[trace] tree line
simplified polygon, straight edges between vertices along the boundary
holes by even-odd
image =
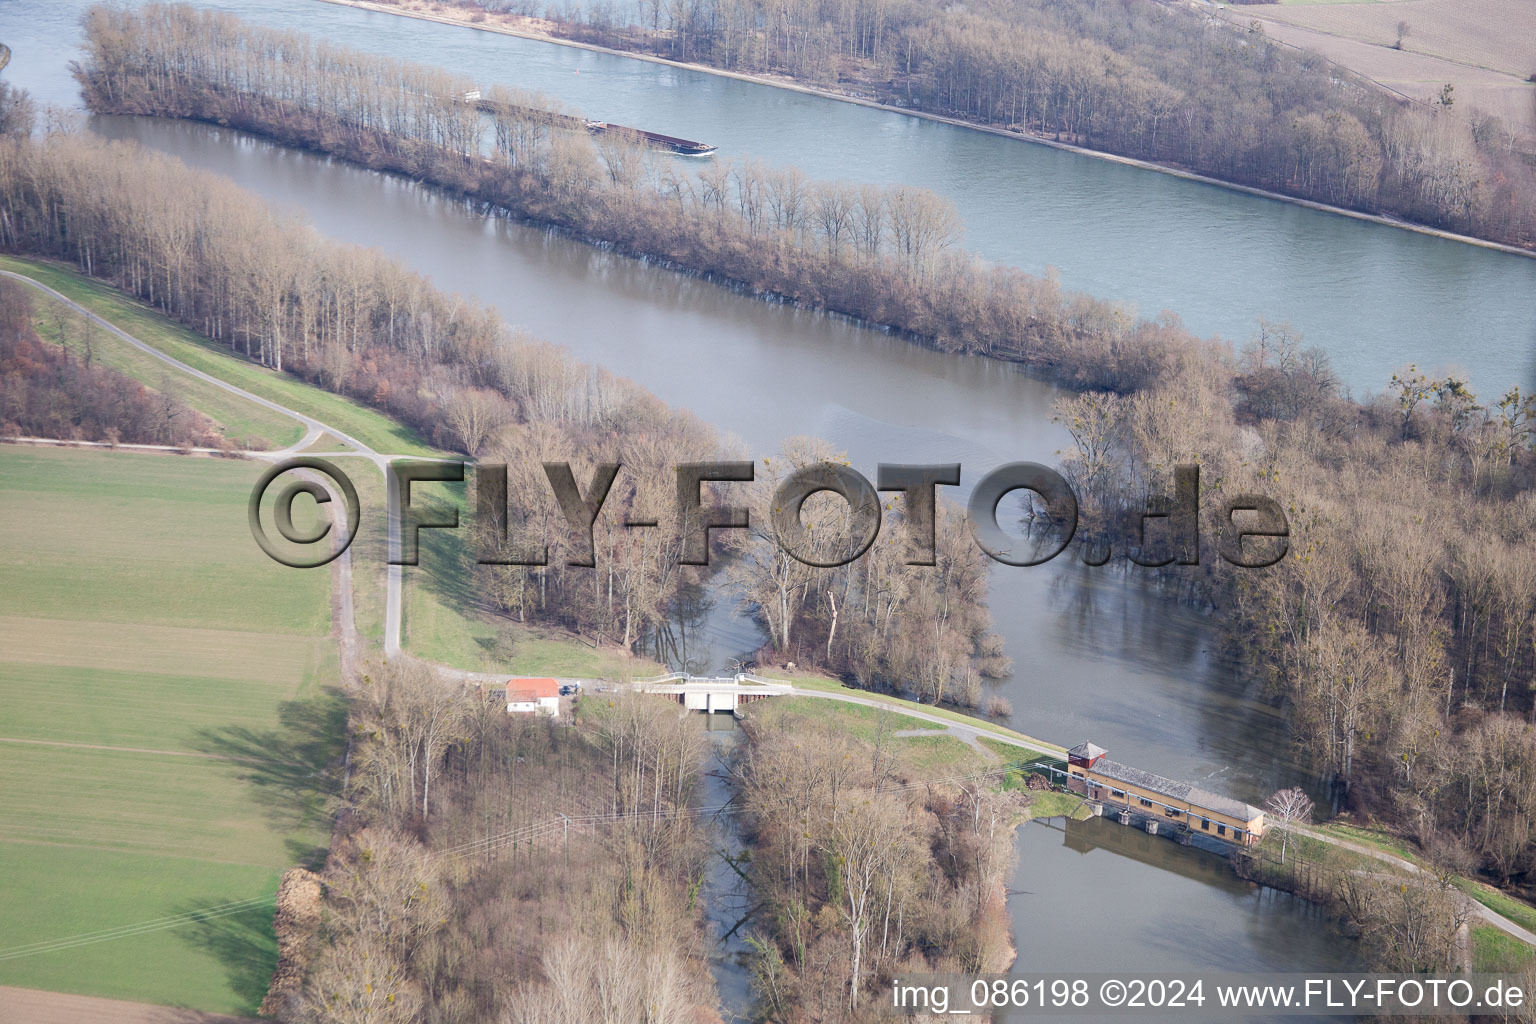
[[[1355,209],[1406,217],[1426,224],[1521,246],[1536,244],[1536,171],[1516,146],[1522,128],[1474,110],[1464,116],[1449,95],[1433,106],[1401,102],[1314,53],[1296,53],[1268,39],[1256,22],[1245,30],[1201,11],[1135,0],[1083,4],[1044,0],[984,0],[979,4],[935,5],[906,0],[691,0],[685,3],[642,0],[640,20],[605,3],[534,4],[531,0],[471,0],[466,7],[551,19],[560,35],[735,70],[777,73],[826,88],[843,83],[887,102],[1070,142],[1103,151],[1184,167],[1216,178]]]
[[[291,871],[279,894],[280,963],[262,1014],[293,1024],[376,1024],[428,1020],[451,1024],[603,1024],[616,1021],[685,1024],[714,1018],[718,1000],[708,966],[713,941],[699,895],[713,849],[707,820],[699,806],[701,777],[717,761],[702,729],[667,698],[633,694],[583,695],[568,722],[507,714],[500,689],[468,686],[406,659],[367,667],[350,697],[349,742],[329,857],[319,872]],[[767,1017],[784,1022],[873,1019],[879,993],[899,971],[1003,971],[1012,960],[1004,893],[1025,798],[981,779],[934,782],[915,777],[895,751],[897,715],[882,714],[866,741],[839,727],[769,710],[749,717],[741,752],[717,766],[729,772],[750,854],[732,863],[751,880],[756,901],[744,922],[754,994]]]
[[[1014,862],[1013,838],[1026,799],[983,779],[924,784],[901,763],[893,747],[897,715],[879,712],[867,739],[799,713],[777,713],[772,707],[747,719],[748,745],[734,767],[751,841],[750,878],[764,907],[752,938],[754,984],[765,1018],[786,1023],[877,1020],[892,977],[931,972],[1001,973],[1014,961],[1004,890]]]
[[[56,342],[50,345],[39,336],[31,289],[14,281],[0,279],[0,434],[98,442],[165,445],[176,447],[231,447],[214,422],[191,408],[179,397],[168,375],[156,391],[97,360],[94,324],[58,306],[46,321]]]
[[[922,189],[811,181],[800,169],[711,161],[693,174],[618,132],[593,137],[557,128],[535,98],[493,89],[494,112],[481,116],[463,98],[473,81],[356,52],[297,34],[245,25],[233,16],[173,5],[148,5],[134,12],[95,7],[86,20],[86,58],[76,73],[92,110],[200,119],[243,128],[283,142],[338,155],[374,168],[405,173],[495,208],[759,293],[769,293],[903,331],[943,350],[976,352],[1024,362],[1074,387],[1134,389],[1160,374],[1183,337],[1166,322],[1141,321],[1119,307],[1010,268],[986,266],[956,247],[961,231],[953,205]],[[447,124],[468,126],[452,146],[442,144]],[[397,115],[407,96],[410,117]]]
[[[511,522],[475,517],[481,533],[454,572],[465,594],[488,612],[527,622],[557,624],[594,639],[664,656],[671,629],[697,606],[700,590],[730,553],[722,548],[712,568],[679,566],[682,529],[675,507],[675,466],[721,456],[714,432],[688,413],[672,410],[633,383],[576,362],[555,347],[510,330],[485,309],[443,292],[374,251],[328,243],[227,182],[131,146],[107,144],[65,133],[0,145],[0,241],[6,248],[64,259],[137,295],[233,351],[379,409],[442,445],[508,465]],[[875,552],[881,569],[808,572],[785,584],[785,603],[763,605],[771,657],[827,667],[864,686],[893,686],[935,698],[980,703],[982,678],[1002,665],[985,602],[987,582],[977,555],[952,529],[947,552],[972,567],[963,575],[904,566],[889,539]],[[600,570],[569,564],[581,554],[543,475],[543,462],[572,462],[583,488],[603,461],[625,467],[594,530]],[[75,436],[81,429],[58,421],[76,415],[60,396],[33,389],[32,403],[47,413],[34,429],[50,436]],[[547,565],[478,564],[528,546],[530,536],[548,544]],[[769,594],[759,577],[730,570],[724,580],[755,603]],[[751,497],[756,523],[768,521],[768,493],[760,490]],[[660,531],[626,530],[624,520],[657,518]],[[119,408],[101,429],[129,430],[129,415]],[[766,552],[773,539],[757,534],[740,553]],[[178,403],[167,414],[177,423],[200,423]],[[779,630],[788,615],[796,628]]]
[[[709,970],[709,933],[696,896],[708,849],[706,832],[692,811],[708,751],[704,735],[665,701],[638,696],[601,700],[573,727],[507,713],[500,691],[476,691],[420,665],[396,661],[366,670],[350,703],[350,748],[337,828],[306,914],[279,914],[284,961],[262,1013],[293,1024],[386,1024],[429,1020],[446,1024],[597,1024],[613,1021],[689,1024],[714,1014],[718,1000]]]
[[[1265,324],[1231,364],[1189,366],[1181,376],[1134,395],[1088,392],[1059,401],[1056,418],[1074,437],[1064,465],[1080,492],[1091,546],[1105,522],[1132,530],[1154,496],[1172,493],[1172,467],[1198,461],[1201,494],[1254,491],[1282,496],[1290,528],[1288,556],[1263,572],[1242,572],[1206,556],[1198,566],[1165,569],[1191,594],[1216,604],[1231,650],[1288,708],[1299,750],[1329,785],[1330,807],[1384,817],[1428,849],[1476,866],[1502,883],[1519,882],[1536,866],[1536,589],[1536,549],[1531,546],[1534,400],[1516,388],[1484,404],[1458,379],[1404,368],[1381,394],[1361,404],[1346,398],[1320,352],[1303,350],[1300,337],[1283,325]],[[1204,537],[1222,529],[1208,501],[1201,508]],[[1148,536],[1159,546],[1174,542],[1167,525],[1148,525]]]

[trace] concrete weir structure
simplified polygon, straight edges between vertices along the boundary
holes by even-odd
[[[634,691],[674,696],[685,709],[706,712],[735,712],[744,704],[769,697],[789,695],[793,688],[787,683],[765,680],[743,673],[728,677],[698,677],[683,673],[674,673],[652,679],[636,681],[633,685]]]

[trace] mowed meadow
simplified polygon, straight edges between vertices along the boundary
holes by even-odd
[[[265,558],[249,535],[245,504],[263,463],[108,451],[0,446],[0,539],[7,552],[0,583],[0,875],[0,984],[251,1014],[265,992],[276,957],[270,902],[283,869],[322,857],[328,837],[324,766],[335,759],[345,735],[343,708],[331,689],[337,677],[336,645],[330,637],[329,572],[287,569]],[[239,911],[129,937],[92,941],[89,934],[249,900]],[[53,950],[17,956],[18,948],[56,940]]]

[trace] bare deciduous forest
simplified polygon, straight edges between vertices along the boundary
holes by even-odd
[[[1016,360],[1073,391],[1056,409],[1075,443],[1063,462],[1082,503],[1087,545],[1110,537],[1171,486],[1174,465],[1199,463],[1202,496],[1251,491],[1280,498],[1290,523],[1289,555],[1269,571],[1240,571],[1214,557],[1215,501],[1204,502],[1200,566],[1166,569],[1170,592],[1215,606],[1228,642],[1288,709],[1298,748],[1329,784],[1334,805],[1388,820],[1436,859],[1519,888],[1536,862],[1536,507],[1536,400],[1518,390],[1479,398],[1462,381],[1406,367],[1364,402],[1346,394],[1321,354],[1283,324],[1264,324],[1238,347],[1195,339],[1171,315],[1149,321],[1012,270],[985,267],[960,250],[954,212],[926,193],[810,181],[796,172],[718,163],[691,177],[627,140],[570,135],[513,106],[487,118],[459,99],[473,83],[181,8],[151,7],[136,15],[97,9],[81,78],[92,108],[222,122],[426,180],[464,196],[699,272],[892,326],[941,348]],[[376,406],[443,443],[513,467],[514,537],[551,536],[550,566],[483,569],[497,609],[632,646],[660,633],[712,578],[678,565],[671,543],[613,529],[622,509],[666,519],[670,464],[718,454],[712,431],[634,387],[507,331],[489,314],[370,252],[327,244],[217,179],[126,147],[17,131],[0,148],[0,244],[77,263],[252,359]],[[571,731],[516,725],[461,705],[436,712],[430,684],[381,670],[355,713],[354,819],[334,849],[331,904],[300,1005],[319,1020],[386,1019],[426,1003],[474,1020],[516,1004],[514,1021],[584,1020],[561,992],[590,997],[593,977],[609,980],[616,1020],[637,1000],[663,1000],[680,1015],[709,999],[688,887],[701,853],[681,814],[701,756],[696,741],[622,703]],[[741,783],[754,837],[753,880],[776,913],[758,960],[763,997],[809,1019],[837,1019],[882,971],[907,969],[920,949],[952,949],[958,970],[998,963],[1001,796],[904,796],[878,755],[829,734],[805,743],[766,727],[752,736]],[[881,547],[842,569],[813,570],[785,558],[762,513],[721,575],[755,604],[775,652],[861,680],[975,704],[985,675],[1007,670],[985,609],[987,566],[952,512],[939,515],[939,571],[903,566],[900,547]],[[547,817],[578,779],[601,779],[609,813],[628,814],[621,828],[572,841],[581,879],[477,870],[441,854],[497,828],[510,832]],[[1330,891],[1384,965],[1438,964],[1458,908],[1426,888],[1406,900],[1362,877]],[[536,464],[572,460],[582,481],[601,460],[632,465],[595,534],[599,571],[566,568],[572,548]],[[530,941],[568,931],[578,915],[586,936],[611,928],[673,953],[651,976],[617,943]],[[754,507],[790,469],[839,454],[800,438],[759,465]],[[813,792],[817,803],[875,810],[806,820],[796,801]],[[847,524],[841,505],[808,503],[807,515],[830,533]],[[452,892],[455,913],[444,926],[439,894]],[[510,542],[481,534],[481,554]]]
[[[1403,103],[1315,54],[1299,53],[1269,41],[1260,28],[1237,29],[1211,14],[1143,0],[1078,3],[1059,0],[998,0],[947,6],[908,0],[861,0],[855,3],[712,0],[684,3],[643,0],[644,23],[635,27],[609,3],[539,4],[529,0],[472,0],[464,5],[525,16],[544,13],[562,36],[740,71],[777,73],[830,88],[843,82],[890,103],[1050,137],[1117,154],[1184,167],[1213,177],[1340,206],[1402,217],[1437,227],[1526,247],[1536,242],[1536,170],[1516,147],[1521,128],[1480,112]]]
[[[434,69],[357,53],[297,34],[253,28],[226,14],[151,4],[132,13],[97,7],[87,18],[87,58],[78,72],[86,102],[96,111],[186,117],[242,128],[283,142],[332,153],[374,168],[401,172],[505,211],[744,287],[898,328],[945,350],[976,352],[1025,362],[1073,387],[1131,390],[1153,381],[1186,341],[1174,322],[1139,322],[1121,308],[1009,268],[986,268],[955,247],[961,228],[952,206],[926,190],[811,181],[799,170],[711,161],[689,175],[674,161],[619,135],[590,136],[556,129],[537,109],[539,99],[493,89],[490,100],[509,104],[488,116],[461,99],[476,83]],[[253,352],[271,365],[282,365],[284,352]]]
[[[910,778],[892,751],[893,726],[879,724],[868,742],[799,715],[748,720],[749,747],[735,768],[753,842],[750,870],[754,891],[766,906],[758,919],[768,924],[754,939],[754,983],[767,1019],[785,1022],[874,1020],[884,1015],[873,996],[901,972],[1002,972],[1014,961],[1004,894],[1014,859],[1012,839],[1027,797],[983,780],[934,785]]]
[[[262,1012],[296,1024],[409,1021],[569,1024],[644,1021],[654,1024],[703,1024],[719,1020],[699,891],[711,845],[697,802],[700,774],[712,767],[708,741],[695,720],[664,698],[600,694],[581,697],[574,725],[506,714],[499,691],[472,697],[425,666],[396,662],[369,669],[353,699],[348,781],[327,865],[319,876],[295,868],[279,894],[278,927],[283,959]],[[872,1020],[874,995],[897,970],[1002,970],[1012,959],[1002,896],[1025,797],[982,782],[935,784],[911,780],[894,755],[889,722],[868,744],[816,723],[778,719],[748,730],[746,749],[731,765],[752,850],[736,867],[750,874],[759,903],[751,915],[754,985],[776,1021]]]
[[[434,287],[375,252],[325,242],[304,226],[289,222],[226,181],[131,147],[57,133],[35,142],[16,137],[0,149],[0,240],[8,249],[70,260],[239,353],[385,411],[441,443],[509,465],[510,521],[481,518],[474,556],[507,563],[535,537],[547,542],[546,566],[464,563],[465,589],[495,613],[565,627],[595,640],[664,653],[670,627],[696,607],[709,569],[678,565],[681,528],[674,506],[676,464],[718,456],[714,431],[630,383],[573,361],[555,347],[511,332],[487,311]],[[738,542],[749,558],[726,579],[762,608],[774,656],[825,666],[865,686],[892,686],[936,699],[978,704],[982,677],[1005,668],[985,605],[987,577],[952,515],[940,555],[965,571],[943,572],[904,565],[901,530],[890,530],[870,559],[838,569],[812,571],[797,563],[773,570],[774,538],[761,532]],[[583,486],[601,461],[625,466],[606,503],[594,537],[603,572],[569,564],[585,560],[585,539],[571,537],[540,465],[571,461]],[[754,521],[766,525],[769,491],[760,488],[733,500],[756,505]],[[621,526],[626,518],[656,518],[668,528],[654,537]],[[831,523],[846,512],[812,503],[806,511]]]
[[[173,382],[168,376],[160,390],[155,391],[97,361],[93,346],[94,324],[60,312],[53,320],[58,344],[44,343],[33,326],[34,310],[31,290],[12,281],[0,280],[0,430],[3,434],[99,442],[228,448],[229,444],[211,421],[191,408],[176,394]]]
[[[419,666],[394,663],[368,671],[353,702],[349,788],[323,876],[323,899],[309,915],[279,914],[285,960],[263,1011],[285,1021],[336,1024],[420,1021],[579,1024],[619,1021],[690,1024],[718,1019],[696,886],[709,849],[689,803],[708,754],[704,734],[667,702],[640,697],[599,702],[576,728],[507,714],[500,694],[466,699],[464,687]]]

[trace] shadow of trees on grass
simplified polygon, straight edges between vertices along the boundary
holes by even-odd
[[[178,936],[189,946],[212,954],[226,970],[230,989],[244,1005],[244,1012],[252,1017],[266,995],[278,960],[274,924],[274,905],[269,901],[232,913],[220,912],[215,905],[193,904],[178,907],[177,913],[197,915],[193,922],[178,929]]]
[[[202,730],[193,741],[197,750],[226,759],[230,770],[251,786],[256,800],[263,806],[274,829],[292,834],[286,840],[293,862],[317,870],[323,865],[327,846],[313,844],[305,835],[317,830],[326,835],[333,799],[340,791],[339,762],[345,744],[347,711],[346,700],[336,691],[328,690],[316,696],[284,702],[279,706],[279,722],[275,730],[234,726]]]
[[[197,751],[223,758],[222,767],[247,783],[274,830],[284,834],[290,861],[317,871],[325,864],[334,799],[340,793],[340,761],[347,735],[347,702],[338,691],[328,689],[314,696],[285,702],[279,706],[277,727],[268,729],[233,726],[201,730],[192,742]],[[228,913],[209,903],[185,905],[176,912],[194,915],[192,922],[177,929],[182,940],[212,954],[226,970],[230,988],[253,1014],[265,996],[278,960],[271,900]]]

